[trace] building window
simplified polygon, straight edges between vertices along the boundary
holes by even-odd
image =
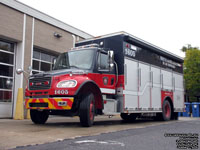
[[[34,74],[46,71],[51,71],[53,67],[53,61],[56,57],[57,58],[58,55],[48,52],[45,52],[39,49],[35,48],[34,48],[33,52],[32,69],[32,74]]]

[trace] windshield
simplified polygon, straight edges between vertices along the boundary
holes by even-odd
[[[92,66],[93,58],[94,54],[94,50],[78,50],[76,51],[70,51],[66,53],[61,54],[58,58],[53,69],[53,70],[64,69],[76,68],[81,69],[90,69]]]

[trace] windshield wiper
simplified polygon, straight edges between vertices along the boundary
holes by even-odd
[[[75,68],[80,69],[80,68],[74,65],[71,65],[68,67],[72,68],[70,67]]]

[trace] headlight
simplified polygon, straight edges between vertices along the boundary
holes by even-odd
[[[57,84],[57,88],[72,88],[76,86],[77,85],[77,81],[75,80],[64,80],[66,81],[61,81]]]

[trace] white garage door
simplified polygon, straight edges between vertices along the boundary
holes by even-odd
[[[14,44],[0,40],[0,118],[8,118],[12,117],[12,110],[13,98],[13,94],[14,72],[15,59],[14,48]]]

